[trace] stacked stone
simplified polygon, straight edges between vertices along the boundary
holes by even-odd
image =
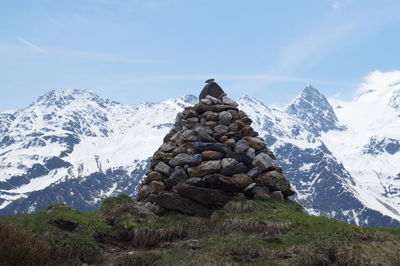
[[[206,86],[200,95],[200,102],[192,107],[185,108],[183,112],[178,113],[174,126],[164,138],[163,143],[153,156],[150,168],[138,195],[138,201],[149,202],[167,209],[190,214],[209,215],[215,207],[220,207],[240,194],[248,199],[262,198],[283,200],[294,194],[289,182],[282,173],[282,169],[278,167],[275,156],[251,126],[252,120],[242,111],[237,108],[238,104],[227,96],[214,80],[208,80]]]

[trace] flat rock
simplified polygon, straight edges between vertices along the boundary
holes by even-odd
[[[236,185],[233,181],[231,177],[229,177],[219,174],[212,174],[204,177],[203,176],[203,181],[205,186],[210,188],[214,188],[219,189],[226,192],[231,192],[236,191]]]
[[[155,170],[167,176],[170,176],[173,170],[170,166],[165,163],[161,161],[162,162],[160,162],[155,166]]]
[[[251,147],[255,149],[257,152],[257,150],[261,150],[265,148],[266,146],[265,142],[262,140],[256,137],[243,137],[243,139],[247,141]]]
[[[177,155],[169,161],[169,165],[174,167],[177,166],[181,166],[186,164],[190,166],[194,166],[198,164],[202,161],[202,156],[199,154],[192,155],[183,153]]]
[[[228,158],[233,158],[237,160],[237,161],[243,163],[248,169],[252,168],[252,159],[247,156],[247,155],[243,153],[230,152],[226,154],[227,159]]]
[[[193,107],[196,111],[200,115],[208,111],[216,112],[218,113],[224,111],[233,110],[237,111],[239,110],[235,107],[227,105],[212,105],[198,104]]]
[[[210,205],[220,207],[224,206],[227,202],[233,199],[232,195],[229,194],[217,189],[206,188],[194,186],[187,184],[183,183],[179,183],[176,187],[177,192],[181,195],[206,205]]]
[[[235,107],[239,106],[238,105],[237,102],[226,96],[223,96],[222,99],[222,103],[225,104]]]
[[[211,150],[220,152],[225,153],[231,152],[231,148],[229,146],[222,143],[204,142],[194,142],[193,145],[193,150],[194,148],[195,152],[200,153],[207,150]]]
[[[221,174],[227,176],[231,176],[235,174],[245,173],[247,171],[247,167],[242,163],[239,163],[235,165],[230,167],[224,168],[221,170]]]
[[[203,151],[202,154],[202,158],[204,161],[209,160],[218,160],[223,158],[224,156],[224,154],[220,152],[214,151],[208,150],[210,151]]]
[[[195,177],[194,177],[187,179],[185,182],[185,183],[196,186],[204,186],[206,185],[203,179],[204,178]]]
[[[198,165],[193,167],[189,167],[188,170],[189,176],[192,177],[202,177],[208,174],[216,173],[220,171],[221,169],[221,160],[211,160],[209,161],[204,161],[202,162]]]
[[[212,215],[212,210],[206,206],[190,199],[181,196],[177,193],[171,192],[163,192],[159,194],[153,194],[149,196],[149,200],[168,210],[172,210],[180,212],[191,215],[208,216]]]
[[[181,134],[180,139],[183,141],[196,141],[198,140],[197,135],[196,135],[194,130],[186,130]]]

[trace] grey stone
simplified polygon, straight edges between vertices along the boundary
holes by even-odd
[[[226,96],[222,97],[222,102],[225,104],[230,105],[236,107],[238,106],[237,102],[233,100]]]
[[[226,105],[211,105],[211,106],[203,104],[198,104],[193,107],[199,115],[201,115],[206,112],[209,111],[220,113],[219,112],[230,110],[234,110],[236,111],[239,110],[235,107]]]
[[[207,99],[211,101],[213,105],[214,104],[221,104],[222,102],[221,100],[217,99],[217,98],[210,95],[207,95],[206,98]]]
[[[246,152],[246,154],[249,158],[254,159],[255,155],[256,157],[255,150],[255,149],[250,147]]]
[[[230,112],[232,116],[232,119],[235,120],[239,120],[240,118],[239,112],[235,110],[228,110],[228,112]]]
[[[229,128],[227,126],[223,125],[217,125],[217,126],[213,128],[214,132],[218,133],[223,134],[229,131]]]
[[[165,152],[169,152],[173,150],[177,147],[176,143],[175,143],[171,141],[167,142],[166,142],[161,145],[159,149],[160,150]]]
[[[152,181],[163,181],[165,178],[162,174],[156,171],[152,171],[148,173],[146,179],[146,184],[150,183]]]
[[[193,145],[193,149],[197,152],[199,153],[208,150],[212,150],[224,153],[228,153],[231,152],[231,148],[229,146],[222,143],[203,142],[194,142]]]
[[[169,165],[173,166],[173,167],[177,166],[181,166],[187,164],[190,166],[194,166],[198,164],[202,161],[202,156],[199,154],[192,155],[183,153],[177,155],[169,161]]]
[[[243,173],[247,171],[247,167],[242,163],[241,163],[236,164],[236,165],[225,168],[224,167],[221,171],[221,175],[222,174],[226,176],[230,176],[236,174]]]
[[[228,158],[233,158],[237,160],[237,161],[242,163],[248,168],[252,168],[252,161],[247,155],[243,153],[230,152],[226,154],[227,159]]]
[[[193,167],[189,167],[188,170],[190,177],[200,177],[205,176],[205,175],[219,172],[221,169],[221,160],[213,160],[209,161],[206,161],[202,162],[198,165]]]
[[[180,140],[180,138],[182,134],[183,130],[180,130],[178,131],[172,136],[170,140],[173,141],[177,141],[179,138]]]
[[[180,139],[184,141],[196,141],[198,140],[197,135],[196,135],[194,130],[186,130],[181,134]]]
[[[176,182],[182,182],[188,179],[189,177],[185,171],[183,167],[179,166],[176,166],[173,171],[171,175],[168,179],[169,179]]]
[[[187,118],[186,121],[192,123],[198,123],[199,122],[199,118],[197,117],[190,117],[192,118]]]
[[[172,168],[168,165],[165,163],[161,161],[162,162],[160,162],[155,166],[155,170],[167,176],[170,176],[172,172]]]
[[[223,160],[222,158],[221,164],[222,168],[226,168],[231,167],[239,163],[238,162],[238,161],[232,158],[224,158]]]
[[[262,173],[261,169],[259,167],[255,167],[251,169],[247,172],[247,176],[248,175],[254,179],[255,178]]]
[[[149,183],[147,191],[149,192],[147,193],[153,193],[157,194],[165,190],[165,184],[164,186],[163,182],[157,181],[153,181]]]
[[[223,119],[221,120],[219,120],[218,123],[220,125],[226,126],[229,132],[229,125],[231,124],[231,120]]]
[[[253,160],[253,164],[254,166],[258,166],[262,171],[266,171],[269,167],[276,166],[276,161],[271,158],[270,156],[265,153],[261,153],[257,155],[256,155],[254,159]]]
[[[205,184],[204,180],[201,178],[197,177],[193,177],[188,179],[185,181],[185,183],[196,186],[204,186]]]
[[[219,120],[228,120],[228,121],[232,120],[232,116],[230,112],[228,111],[224,111],[220,113],[219,114]]]
[[[247,141],[243,140],[239,140],[239,141],[235,143],[234,152],[242,153],[247,151],[249,148],[249,143],[248,145]]]
[[[212,101],[209,99],[202,99],[201,98],[200,103],[208,105],[212,105]]]
[[[239,127],[238,123],[235,122],[231,123],[228,127],[229,131],[232,131],[230,132],[235,131],[236,131],[240,128]]]

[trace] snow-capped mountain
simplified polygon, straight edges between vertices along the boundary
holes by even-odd
[[[171,127],[177,113],[187,106],[197,102],[197,97],[189,95],[159,103],[147,103],[136,105],[123,105],[101,98],[89,91],[70,90],[62,92],[52,91],[42,96],[28,107],[14,113],[0,114],[0,214],[29,212],[41,209],[54,201],[63,201],[81,210],[95,209],[104,197],[121,193],[126,193],[134,196],[149,163],[148,159],[162,142],[163,137]],[[268,143],[275,153],[297,193],[296,198],[313,214],[327,216],[362,225],[381,226],[400,226],[400,136],[397,132],[400,127],[400,73],[390,73],[390,77],[378,72],[370,76],[360,90],[359,96],[352,102],[329,100],[312,86],[308,86],[285,108],[269,108],[254,98],[243,96],[238,101],[241,109],[248,113],[253,120],[253,126]]]

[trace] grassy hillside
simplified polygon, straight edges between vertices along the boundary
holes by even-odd
[[[295,203],[266,200],[247,201],[240,199],[230,202],[222,209],[217,211],[209,218],[194,217],[171,213],[158,217],[140,217],[132,215],[130,210],[135,203],[127,195],[107,199],[98,211],[89,213],[82,213],[61,204],[55,204],[40,212],[0,218],[0,265],[81,265],[82,263],[100,265],[332,265],[400,265],[400,229],[376,229],[354,226],[336,220],[323,217],[316,217],[305,214],[301,206]]]

